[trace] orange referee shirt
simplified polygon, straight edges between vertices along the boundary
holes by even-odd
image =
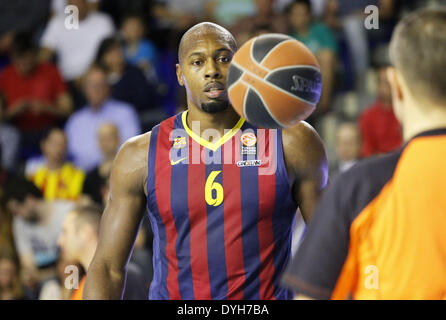
[[[282,278],[282,283],[308,296],[321,299],[344,299],[350,297],[357,299],[446,299],[446,128],[423,133],[413,138],[399,151],[388,155],[364,161],[338,177],[327,189],[324,193],[298,252]]]

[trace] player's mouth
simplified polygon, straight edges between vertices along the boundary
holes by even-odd
[[[208,98],[214,99],[222,96],[226,94],[225,86],[221,83],[219,82],[212,82],[206,85],[204,90],[205,94]]]

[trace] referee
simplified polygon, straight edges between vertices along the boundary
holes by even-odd
[[[304,240],[282,279],[282,285],[293,288],[298,293],[297,298],[334,299],[446,299],[446,39],[446,9],[420,10],[404,18],[396,27],[390,45],[390,55],[392,66],[388,71],[395,113],[402,124],[405,143],[402,149],[394,153],[364,161],[335,179],[323,195],[309,226]]]

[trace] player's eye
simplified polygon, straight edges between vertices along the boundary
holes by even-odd
[[[220,62],[226,63],[230,62],[231,59],[229,57],[223,56],[218,59]]]
[[[192,63],[194,66],[200,66],[202,63],[202,61],[198,60],[193,60]]]

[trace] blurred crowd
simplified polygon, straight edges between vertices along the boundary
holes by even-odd
[[[399,148],[402,143],[401,131],[392,109],[390,90],[385,71],[388,64],[387,48],[394,26],[404,14],[419,7],[441,5],[441,0],[133,0],[0,0],[0,299],[76,299],[76,290],[67,284],[70,266],[76,266],[81,280],[96,248],[100,215],[108,200],[108,179],[115,154],[126,139],[149,130],[156,124],[186,107],[185,91],[177,83],[175,72],[178,44],[183,32],[196,23],[210,20],[229,29],[237,39],[239,46],[252,37],[265,33],[285,33],[303,42],[317,57],[322,70],[323,92],[317,109],[308,120],[317,130],[326,144],[331,176],[348,169],[362,158],[385,153]],[[152,276],[151,251],[152,236],[149,224],[146,220],[142,225],[130,262],[127,299],[145,296]],[[367,15],[364,10],[369,4],[379,8],[379,29],[368,29],[363,25]],[[144,283],[142,289],[132,283]],[[75,13],[69,5],[78,7]],[[78,25],[74,18],[77,13]]]

